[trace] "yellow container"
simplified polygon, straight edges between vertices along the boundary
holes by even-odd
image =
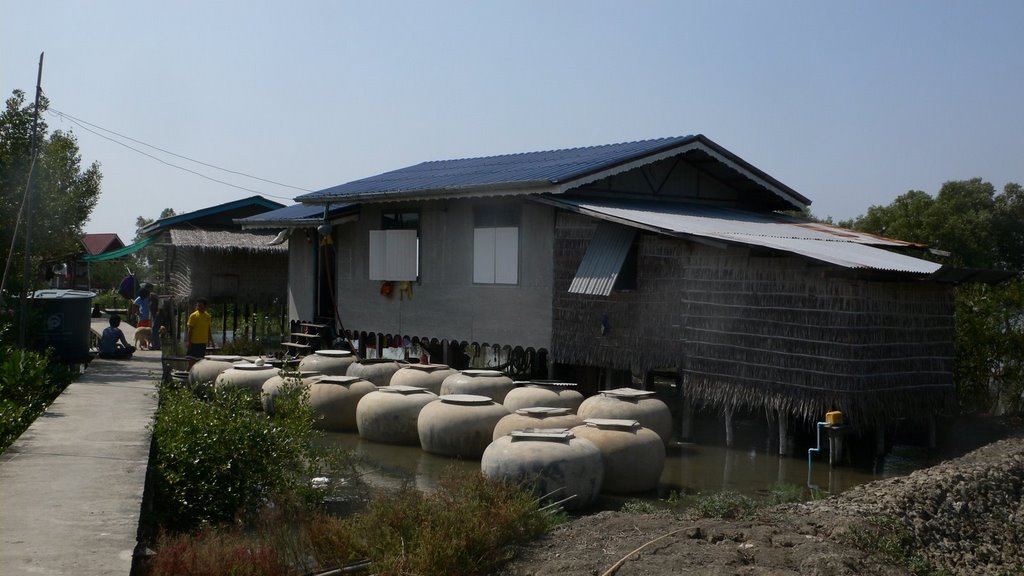
[[[825,417],[825,421],[826,425],[833,426],[838,426],[843,424],[843,417],[842,412],[838,411],[831,411],[826,413]]]

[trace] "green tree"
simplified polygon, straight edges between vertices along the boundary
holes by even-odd
[[[935,197],[921,191],[912,191],[900,196],[887,206],[871,206],[865,215],[841,224],[855,229],[919,243],[948,252],[948,256],[925,255],[948,265],[968,268],[1016,271],[1018,277],[996,285],[964,284],[956,288],[956,353],[955,376],[960,404],[966,410],[992,410],[1016,412],[1023,408],[1021,395],[1024,390],[1024,278],[1019,274],[1024,266],[1024,188],[1015,183],[1008,183],[1000,195],[989,182],[976,179],[946,182]]]
[[[77,140],[71,132],[56,131],[48,136],[46,124],[41,117],[38,122],[38,151],[33,174],[33,215],[30,229],[32,250],[32,271],[38,270],[40,263],[65,259],[78,251],[83,229],[99,197],[102,176],[97,162],[83,169]],[[7,289],[20,292],[25,286],[21,272],[24,255],[25,214],[21,209],[25,201],[32,161],[32,137],[35,103],[26,104],[24,91],[15,90],[0,115],[0,236],[3,264],[7,266],[7,256],[11,253],[10,272],[7,278]],[[41,97],[39,107],[40,114],[48,108],[48,101]],[[33,287],[34,278],[29,278],[29,288]]]
[[[158,261],[164,256],[164,248],[150,245],[137,252],[132,256],[133,268],[138,278],[145,279],[150,282],[156,284],[159,276]],[[140,216],[136,220],[136,231],[133,242],[138,242],[144,239],[143,229],[155,221],[177,215],[173,208],[164,208],[156,220]]]

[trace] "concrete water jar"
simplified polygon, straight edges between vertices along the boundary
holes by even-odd
[[[572,428],[571,432],[579,438],[590,440],[601,452],[604,464],[604,475],[603,492],[624,494],[650,491],[657,488],[665,463],[666,454],[665,445],[660,436],[653,431],[640,425],[636,420],[626,419],[586,419],[583,424]]]
[[[503,403],[506,396],[515,386],[513,380],[497,370],[472,369],[461,371],[446,377],[441,386],[440,395],[459,394],[480,395],[488,397],[499,404]]]
[[[591,418],[637,420],[642,426],[652,430],[659,435],[666,444],[672,439],[672,418],[668,405],[654,397],[656,392],[627,388],[602,391],[596,395],[585,399],[576,412],[584,420]]]
[[[481,458],[481,473],[488,478],[514,483],[533,482],[536,496],[555,502],[565,500],[561,505],[567,509],[578,509],[587,507],[597,499],[603,482],[604,467],[600,450],[589,440],[577,437],[570,431],[563,429],[533,429],[513,432],[496,440],[487,447]]]
[[[318,372],[306,370],[291,371],[287,370],[278,370],[277,375],[270,377],[263,385],[261,391],[261,401],[264,411],[269,414],[274,414],[274,403],[277,397],[282,393],[282,389],[286,386],[307,388],[311,383],[313,378],[322,375]]]
[[[424,406],[438,400],[438,396],[425,388],[392,384],[369,393],[359,401],[356,411],[356,420],[359,436],[365,439],[377,442],[393,444],[416,445],[420,443],[417,425],[419,415]]]
[[[356,376],[347,375],[345,376],[329,376],[315,377],[310,385],[309,402],[314,418],[314,426],[323,430],[335,432],[357,431],[356,414],[357,406],[362,398],[368,394],[377,390],[377,385]]]
[[[409,365],[407,362],[388,359],[363,359],[350,365],[346,374],[364,379],[378,386],[388,386],[392,377],[398,370]]]
[[[536,407],[564,407],[576,412],[584,399],[583,395],[575,389],[576,384],[552,380],[531,380],[515,382],[518,387],[508,392],[503,403],[511,413],[521,408]]]
[[[188,382],[193,385],[213,384],[220,373],[232,367],[234,363],[239,362],[243,360],[241,356],[233,355],[211,355],[197,361],[189,371],[188,378]]]
[[[234,388],[244,390],[252,394],[254,398],[259,398],[262,392],[262,386],[267,380],[276,375],[279,369],[273,366],[265,364],[260,365],[247,363],[237,363],[230,368],[220,373],[217,377],[214,385],[217,390],[228,388]]]
[[[419,440],[423,450],[434,454],[474,459],[479,458],[490,443],[495,425],[508,413],[503,406],[486,396],[466,394],[441,395],[438,401],[427,404],[420,412],[417,424]]]
[[[301,371],[314,371],[326,375],[346,375],[349,366],[357,361],[357,357],[350,351],[346,350],[319,350],[311,354],[305,356],[299,361],[298,368]]]
[[[528,407],[519,409],[501,419],[495,427],[491,438],[495,440],[516,430],[536,428],[560,428],[569,429],[580,425],[584,422],[568,408],[560,407]]]
[[[390,386],[411,386],[425,388],[436,395],[440,394],[441,384],[449,376],[459,372],[444,364],[410,364],[396,371],[390,381]]]

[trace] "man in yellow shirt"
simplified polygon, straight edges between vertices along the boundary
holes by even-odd
[[[212,316],[206,311],[207,305],[207,300],[199,297],[196,304],[196,310],[189,315],[187,322],[187,331],[186,335],[188,366],[189,370],[200,359],[205,356],[207,345],[212,342]]]

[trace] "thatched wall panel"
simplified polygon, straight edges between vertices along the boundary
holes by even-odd
[[[782,254],[761,254],[742,247],[714,248],[656,234],[639,234],[638,287],[635,292],[617,292],[607,297],[573,294],[566,292],[593,233],[595,221],[580,215],[560,213],[556,226],[554,323],[552,353],[557,362],[623,369],[677,368],[684,377],[683,388],[699,400],[720,404],[781,408],[810,417],[820,417],[821,408],[842,406],[867,420],[947,406],[952,396],[953,304],[951,287],[932,283],[871,281],[867,276]]]

